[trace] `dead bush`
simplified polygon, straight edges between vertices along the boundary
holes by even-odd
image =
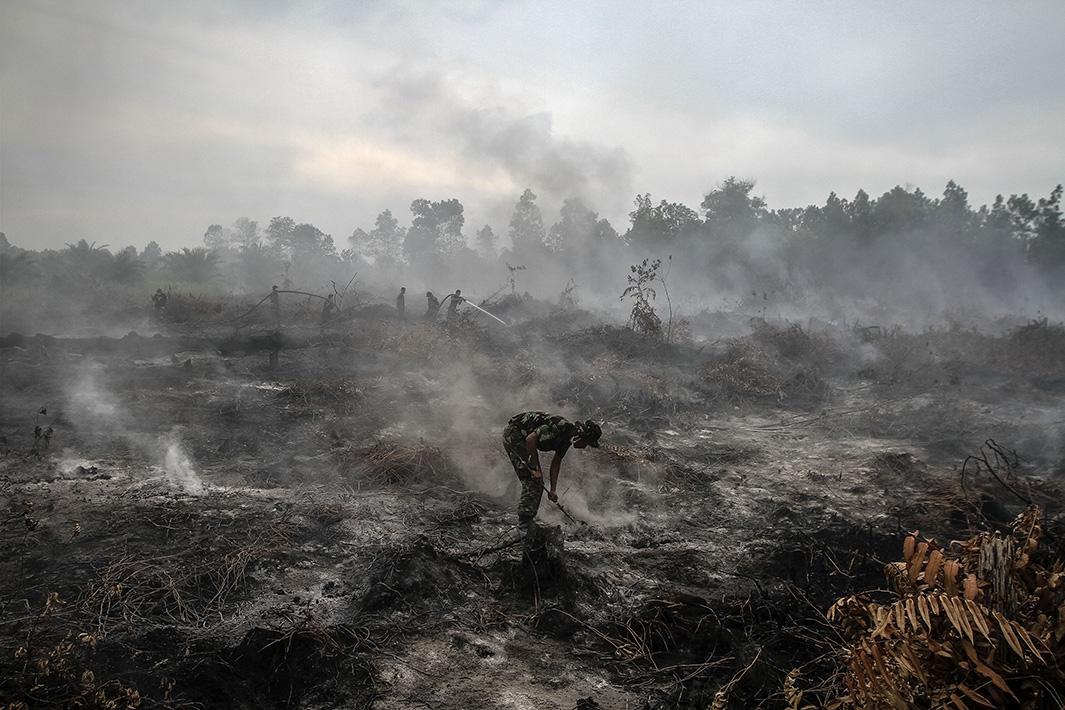
[[[95,634],[60,631],[61,625],[54,619],[65,605],[56,592],[48,595],[28,634],[14,649],[11,665],[3,664],[4,672],[0,677],[0,695],[5,696],[4,710],[27,710],[31,707],[76,707],[91,710],[131,710],[141,706],[142,698],[136,687],[117,679],[107,679],[94,660],[98,638]]]
[[[703,388],[710,397],[731,404],[770,400],[777,401],[811,399],[820,400],[828,393],[828,385],[816,370],[790,364],[771,357],[766,351],[743,341],[737,340],[731,342],[723,354],[711,362],[703,371],[702,382]]]
[[[291,530],[291,525],[278,521],[259,537],[242,540],[220,538],[200,541],[204,549],[194,550],[190,557],[174,555],[157,558],[124,558],[110,564],[88,588],[80,602],[83,611],[96,621],[97,631],[103,633],[113,622],[202,623],[215,619],[231,597],[244,589],[247,572],[254,564],[275,554]]]
[[[349,447],[336,450],[335,454],[340,472],[361,485],[366,484],[374,486],[404,486],[416,484],[438,485],[456,482],[452,465],[441,449],[421,443],[414,444],[380,441],[369,447],[359,448]]]
[[[893,597],[878,604],[866,593],[836,600],[826,616],[841,627],[846,642],[836,683],[821,699],[822,708],[947,707],[1039,708],[1062,707],[1065,660],[1065,571],[1060,560],[1048,560],[1038,549],[1043,535],[1042,510],[1032,506],[1015,519],[1008,534],[982,533],[944,549],[933,540],[921,540],[916,532],[904,538],[902,560],[885,567]],[[792,686],[789,695],[800,700],[804,692]]]
[[[751,338],[756,344],[773,351],[780,357],[795,361],[825,361],[828,341],[815,338],[809,334],[798,324],[790,324],[786,326],[772,325],[761,319],[753,319],[753,332]]]
[[[277,398],[296,413],[313,414],[322,406],[327,406],[340,416],[354,414],[361,405],[362,392],[354,378],[334,378],[332,379],[320,379],[308,382],[293,382],[277,393]]]

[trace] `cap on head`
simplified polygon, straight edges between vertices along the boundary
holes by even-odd
[[[588,447],[599,448],[599,440],[602,435],[602,430],[599,424],[589,418],[587,421],[577,423],[578,436],[587,443]]]
[[[426,293],[426,297],[432,297],[433,295],[431,291],[427,291]]]
[[[461,294],[461,290],[456,288],[455,295],[459,295]]]

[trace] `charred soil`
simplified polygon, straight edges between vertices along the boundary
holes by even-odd
[[[535,316],[506,330],[462,321],[450,329],[350,314],[330,328],[287,326],[282,336],[211,331],[105,338],[4,337],[0,342],[0,707],[321,708],[619,708],[795,707],[798,678],[811,699],[840,681],[848,642],[825,614],[836,600],[885,587],[885,566],[899,559],[906,534],[916,530],[944,544],[977,531],[1003,531],[1032,503],[1045,511],[1043,549],[1060,552],[1065,375],[1059,329],[1040,323],[998,337],[959,329],[919,334],[842,329],[811,333],[794,324],[747,323],[747,335],[710,342],[665,344],[578,312]],[[532,408],[603,421],[603,448],[568,452],[558,489],[565,514],[544,497],[535,534],[523,543],[515,529],[518,482],[501,448],[500,433],[510,415]]]

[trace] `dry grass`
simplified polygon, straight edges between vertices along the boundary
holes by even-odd
[[[419,484],[436,485],[454,480],[453,467],[441,449],[421,443],[414,444],[380,441],[369,447],[362,448],[350,447],[339,449],[334,453],[340,472],[360,486],[405,486]]]
[[[774,357],[770,353],[747,342],[738,340],[730,343],[724,352],[703,369],[701,387],[711,399],[727,404],[774,401],[781,403],[788,401],[819,401],[827,395],[829,388],[817,369],[792,364]]]
[[[201,554],[188,555],[180,553],[158,558],[123,558],[107,566],[88,588],[81,602],[84,611],[95,619],[97,632],[103,633],[112,623],[120,620],[128,624],[165,623],[206,625],[220,614],[232,596],[244,587],[247,570],[258,561],[271,557],[279,548],[288,543],[288,525],[275,523],[267,531],[251,540],[241,542],[218,538]]]
[[[354,378],[324,378],[306,382],[293,382],[277,393],[277,398],[297,414],[311,415],[319,411],[324,405],[340,416],[355,414],[362,405],[363,393]]]

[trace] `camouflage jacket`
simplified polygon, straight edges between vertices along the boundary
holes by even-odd
[[[523,439],[535,431],[538,435],[538,444],[537,448],[541,451],[554,451],[560,453],[565,453],[571,445],[571,441],[577,432],[576,426],[561,416],[547,414],[543,412],[531,411],[515,415],[509,420],[509,425],[519,431]]]

